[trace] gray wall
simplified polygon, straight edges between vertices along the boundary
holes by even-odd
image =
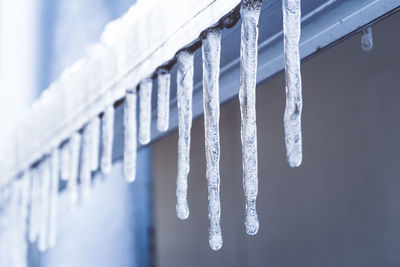
[[[154,145],[154,201],[157,255],[158,267],[171,266],[270,266],[274,267],[295,266],[313,267],[326,266],[373,267],[400,266],[400,104],[400,40],[398,33],[400,18],[397,14],[374,26],[375,47],[371,53],[361,52],[360,34],[302,64],[304,96],[303,129],[304,159],[301,168],[291,169],[286,163],[283,131],[284,93],[284,77],[282,73],[259,87],[257,93],[259,168],[259,190],[258,205],[260,229],[256,236],[247,236],[244,231],[244,199],[242,184],[239,105],[236,98],[221,108],[221,187],[223,246],[220,251],[214,253],[208,246],[207,191],[206,193],[203,118],[196,120],[192,130],[191,166],[188,195],[191,214],[187,221],[179,221],[175,214],[175,199],[177,136],[175,132]]]

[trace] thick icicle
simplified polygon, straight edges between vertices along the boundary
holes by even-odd
[[[150,135],[151,129],[151,104],[152,84],[152,80],[148,78],[144,80],[140,83],[139,96],[139,142],[144,145],[148,144],[150,142],[151,134]]]
[[[61,172],[61,179],[64,181],[68,181],[70,174],[70,149],[71,143],[72,142],[68,141],[61,147],[60,151],[61,155],[60,156],[61,160],[60,164],[61,162],[60,170],[61,168],[60,174]]]
[[[41,252],[47,251],[48,245],[48,226],[49,204],[50,182],[50,171],[49,158],[45,158],[41,164],[41,170],[40,175],[41,173],[40,198],[40,223],[39,236],[38,247]]]
[[[100,118],[97,116],[91,120],[90,125],[91,136],[90,139],[90,167],[91,171],[95,171],[98,169],[99,165],[99,152],[100,132]]]
[[[287,161],[291,167],[299,167],[302,161],[302,144],[301,123],[302,101],[301,75],[300,70],[300,60],[299,49],[301,13],[301,9],[300,0],[283,0],[283,20],[284,38],[285,60],[286,84],[286,104],[284,117],[285,137],[287,156]]]
[[[39,189],[40,191],[39,185],[40,187],[39,174],[39,167],[36,167],[31,170],[31,178],[30,176],[31,184],[30,189],[31,191],[30,198],[30,202],[29,225],[29,241],[32,243],[36,242],[39,232],[39,224],[38,220],[39,216],[40,203],[39,198],[40,194]]]
[[[49,223],[49,231],[48,236],[49,247],[54,247],[56,240],[56,233],[58,209],[58,200],[59,178],[59,158],[58,149],[54,149],[50,158],[51,170],[50,181],[51,179],[50,190],[50,200]]]
[[[80,171],[79,175],[80,179],[80,186],[81,196],[84,198],[88,198],[90,194],[91,186],[91,133],[90,124],[88,124],[84,127],[82,135],[82,147],[80,165]]]
[[[188,218],[189,214],[189,208],[187,200],[187,178],[190,167],[189,163],[190,157],[190,134],[192,123],[192,98],[193,86],[194,64],[193,66],[194,58],[193,53],[186,51],[182,51],[178,54],[177,61],[177,88],[178,110],[179,127],[178,154],[177,191],[176,192],[177,202],[176,207],[177,217],[182,220]]]
[[[160,68],[157,73],[157,82],[158,88],[157,97],[157,128],[160,132],[164,132],[168,129],[169,125],[169,111],[170,89],[170,74],[168,70]]]
[[[137,134],[136,111],[136,102],[137,97],[136,90],[127,91],[124,103],[124,157],[124,173],[125,177],[128,182],[133,182],[136,177],[136,168],[137,146]]]
[[[371,51],[373,47],[373,42],[372,27],[368,27],[362,31],[361,42],[363,51]]]
[[[81,140],[81,135],[78,133],[74,133],[70,139],[70,165],[69,177],[67,185],[67,191],[69,192],[70,196],[70,202],[72,208],[77,202],[78,198],[78,196],[77,188],[79,161],[80,150]]]
[[[220,60],[221,38],[221,29],[210,29],[202,37],[203,84],[203,102],[204,112],[205,134],[206,174],[208,189],[209,230],[209,245],[213,250],[217,250],[221,248],[223,243],[222,238],[220,222],[220,215],[221,211],[219,190],[220,184],[219,161],[220,157],[219,130],[219,82]]]
[[[109,105],[111,106],[107,107],[103,114],[101,126],[102,130],[102,139],[101,146],[102,144],[101,165],[101,171],[105,174],[107,174],[111,172],[112,164],[112,154],[113,142],[114,120],[114,109],[113,105]]]
[[[258,190],[257,140],[256,111],[256,84],[257,62],[258,23],[261,6],[261,0],[245,0],[241,6],[240,12],[242,17],[241,36],[241,68],[239,97],[241,113],[241,129],[243,176],[243,184],[246,201],[246,213],[245,229],[248,234],[253,235],[258,232],[259,224],[256,209],[256,201]]]

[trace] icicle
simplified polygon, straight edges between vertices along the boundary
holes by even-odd
[[[70,196],[70,202],[72,208],[77,202],[78,198],[77,186],[78,176],[79,161],[79,157],[81,142],[81,137],[79,133],[74,133],[70,139],[70,168],[69,175],[70,173],[69,179],[67,185],[67,191],[69,192]]]
[[[145,79],[140,83],[139,98],[139,123],[140,121],[139,128],[139,142],[144,145],[148,144],[150,142],[151,122],[151,105],[152,83],[152,79]]]
[[[220,183],[219,163],[220,155],[219,132],[219,78],[221,39],[221,29],[211,29],[206,32],[202,38],[203,78],[203,102],[204,112],[205,134],[205,147],[207,167],[206,174],[208,189],[209,230],[209,245],[214,250],[219,250],[222,246],[222,238],[220,222],[220,212],[221,214],[219,189]]]
[[[30,203],[29,224],[29,241],[32,243],[36,242],[38,236],[39,230],[38,218],[40,206],[39,197],[39,169],[38,171],[39,166],[34,168],[31,171],[31,175],[30,179],[31,181],[30,185],[31,183],[30,191],[31,189],[30,199]]]
[[[71,170],[70,163],[71,165],[70,158],[71,142],[68,140],[61,148],[61,179],[64,181],[68,181],[70,174],[70,168]]]
[[[124,157],[124,173],[125,177],[128,182],[132,182],[135,180],[136,176],[137,137],[136,111],[136,101],[137,95],[135,90],[127,91],[124,103]]]
[[[51,156],[50,161],[51,166],[50,183],[51,181],[50,190],[50,200],[49,223],[49,231],[48,236],[49,247],[54,247],[56,240],[57,215],[58,213],[58,200],[59,178],[59,158],[58,149],[54,149]]]
[[[193,81],[194,68],[193,64],[194,58],[193,53],[186,51],[182,51],[178,54],[177,65],[178,63],[177,74],[177,90],[178,108],[179,130],[178,153],[178,163],[177,186],[176,196],[177,196],[176,212],[179,219],[187,219],[189,215],[189,207],[187,201],[187,178],[190,167],[189,163],[190,157],[190,134],[192,123],[192,103]]]
[[[101,169],[104,174],[107,174],[111,172],[112,164],[112,154],[113,142],[114,120],[114,109],[113,105],[109,105],[111,106],[107,107],[103,114],[101,127],[102,129],[102,143],[101,141],[102,146],[101,165]]]
[[[170,74],[168,70],[160,68],[157,73],[158,94],[157,105],[157,128],[160,132],[164,132],[168,129],[169,125],[169,111],[170,89]]]
[[[90,124],[88,124],[84,127],[82,135],[82,146],[80,166],[80,174],[79,172],[80,182],[81,196],[84,198],[88,198],[90,194],[91,184],[91,129]]]
[[[40,192],[40,219],[39,240],[38,247],[41,252],[47,251],[48,245],[48,226],[49,204],[50,182],[50,172],[49,159],[45,158],[41,164],[41,179]]]
[[[285,138],[287,154],[287,161],[291,167],[299,167],[302,161],[302,144],[301,123],[302,101],[301,76],[300,69],[300,60],[299,49],[301,9],[300,0],[283,0],[283,20],[284,38],[285,60],[286,82],[286,105],[284,117],[285,134]]]
[[[90,141],[90,167],[91,171],[95,171],[98,169],[99,165],[99,152],[100,132],[100,118],[97,116],[91,120],[90,125],[90,136],[91,134]]]
[[[373,42],[372,27],[368,27],[362,31],[361,42],[363,51],[371,51],[373,47]]]
[[[22,186],[21,205],[20,215],[21,219],[21,228],[23,232],[24,238],[26,234],[26,233],[28,213],[28,205],[30,197],[30,172],[26,170],[22,179]]]
[[[241,132],[243,167],[243,183],[246,200],[246,216],[245,229],[248,234],[253,235],[258,232],[259,224],[256,209],[256,201],[258,189],[257,143],[256,108],[256,84],[257,62],[258,22],[261,6],[261,0],[245,0],[241,6],[240,12],[242,17],[241,38],[241,68],[239,97],[241,113]]]

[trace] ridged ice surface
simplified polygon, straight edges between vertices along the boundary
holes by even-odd
[[[91,120],[90,124],[91,124],[90,128],[91,134],[90,143],[91,141],[90,148],[91,146],[90,157],[90,167],[91,171],[96,171],[99,167],[99,157],[100,127],[100,118],[97,116]]]
[[[40,201],[39,197],[40,195],[40,191],[39,172],[38,167],[36,167],[31,170],[30,185],[30,191],[31,189],[30,197],[30,201],[29,224],[29,241],[32,243],[36,242],[39,232],[39,217]]]
[[[67,141],[60,149],[60,168],[61,178],[63,181],[67,181],[69,179],[70,173],[70,163],[71,165],[70,158],[70,141]]]
[[[371,51],[373,48],[373,42],[372,27],[368,27],[362,31],[361,42],[362,47],[363,51]]]
[[[240,60],[241,58],[239,99],[240,100],[241,120],[242,161],[243,167],[243,184],[246,201],[245,224],[245,229],[248,234],[253,235],[258,232],[259,224],[256,209],[256,200],[258,192],[257,137],[256,114],[256,84],[257,62],[258,23],[261,6],[261,1],[254,0],[244,1],[241,6],[240,13],[242,18]]]
[[[91,186],[91,129],[90,124],[88,124],[84,127],[82,135],[82,145],[80,163],[80,171],[79,175],[80,181],[80,187],[81,197],[84,198],[88,198],[90,194]]]
[[[145,79],[140,83],[139,96],[139,142],[144,145],[148,144],[150,142],[151,134],[151,106],[152,84],[152,79]]]
[[[67,190],[70,196],[70,202],[71,206],[73,206],[77,203],[78,197],[77,187],[78,181],[78,176],[79,160],[80,156],[81,136],[79,133],[74,133],[70,139],[71,144],[70,145],[70,175],[67,184]]]
[[[206,167],[206,175],[208,190],[209,232],[209,245],[213,250],[217,250],[221,248],[223,243],[222,238],[220,220],[221,209],[220,204],[220,192],[219,194],[220,180],[219,164],[220,158],[219,127],[219,81],[220,61],[221,39],[221,30],[217,29],[213,29],[207,31],[202,38],[202,51],[203,73],[203,106],[204,110]]]
[[[169,71],[161,68],[157,73],[157,88],[158,86],[157,95],[157,128],[159,132],[164,132],[168,129],[169,125],[169,117],[170,95],[170,75]]]
[[[114,128],[114,118],[115,114],[113,105],[109,105],[104,112],[101,123],[102,133],[102,140],[101,144],[102,148],[101,161],[101,171],[105,174],[111,173],[112,163],[112,150],[113,146]]]
[[[124,105],[124,152],[123,156],[124,164],[124,173],[125,177],[128,182],[133,182],[136,177],[136,169],[137,147],[137,129],[136,114],[137,94],[135,90],[127,91],[125,98]]]
[[[40,217],[39,235],[38,246],[39,250],[43,252],[47,250],[48,246],[48,222],[49,208],[50,186],[50,167],[49,158],[45,158],[40,165],[40,211],[39,209]]]
[[[50,202],[49,200],[50,206],[49,217],[48,240],[50,248],[55,246],[56,241],[57,227],[58,205],[58,200],[59,178],[59,156],[58,149],[54,149],[51,156],[50,161],[51,166],[50,181],[51,181],[50,186]]]
[[[287,157],[287,161],[291,167],[299,167],[302,161],[302,142],[301,123],[302,101],[302,92],[300,66],[299,43],[300,35],[301,9],[300,0],[283,0],[283,19],[284,39],[285,61],[286,83],[286,104],[284,118],[285,138]]]
[[[193,53],[187,51],[183,51],[178,54],[177,61],[177,78],[178,122],[179,137],[178,144],[178,159],[177,182],[177,187],[176,194],[177,200],[176,209],[177,217],[182,220],[188,218],[189,214],[189,208],[187,200],[187,190],[188,186],[187,179],[190,167],[189,163],[190,159],[190,143],[192,120],[192,100],[193,86],[194,64],[193,66],[194,58]]]

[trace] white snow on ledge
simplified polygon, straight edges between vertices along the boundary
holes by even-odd
[[[201,32],[218,22],[220,18],[227,14],[239,4],[241,0],[168,0],[137,1],[121,18],[107,24],[101,36],[101,42],[88,48],[87,56],[65,70],[59,79],[53,82],[43,93],[21,120],[8,138],[0,141],[0,147],[2,151],[0,161],[0,186],[8,183],[14,177],[27,168],[71,136],[75,132],[82,128],[91,118],[101,113],[110,105],[124,96],[127,88],[135,88],[140,81],[149,76],[160,66],[173,59],[177,51],[198,39]]]

